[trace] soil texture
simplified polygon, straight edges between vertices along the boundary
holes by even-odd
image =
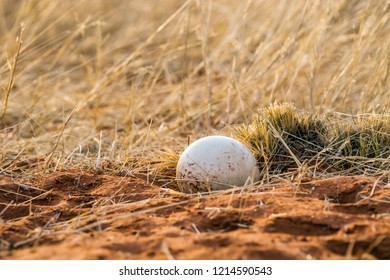
[[[82,171],[64,171],[37,177],[31,182],[18,182],[9,177],[0,176],[0,258],[5,259],[301,259],[390,259],[390,186],[379,178],[363,177],[339,177],[320,179],[307,178],[285,182],[277,182],[266,185],[248,187],[207,194],[185,194],[163,187],[144,178],[103,175]]]

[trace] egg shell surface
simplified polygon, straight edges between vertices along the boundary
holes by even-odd
[[[259,179],[259,171],[256,160],[252,153],[247,147],[237,140],[224,136],[207,136],[196,141],[189,145],[181,155],[177,165],[176,176],[179,188],[184,191],[189,192],[226,189],[235,186],[243,186],[247,181],[250,176],[255,181]]]

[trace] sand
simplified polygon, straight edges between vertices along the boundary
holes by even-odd
[[[162,187],[160,182],[147,178],[106,175],[77,170],[69,170],[36,176],[28,185],[5,176],[1,176],[0,197],[0,259],[7,259],[197,259],[382,259],[390,259],[390,186],[378,178],[358,176],[315,179],[307,178],[278,182],[208,194],[186,194]]]

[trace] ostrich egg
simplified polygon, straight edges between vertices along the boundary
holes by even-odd
[[[237,140],[223,136],[208,136],[195,141],[186,148],[180,157],[177,165],[176,176],[178,185],[181,190],[187,192],[192,192],[216,190],[221,190],[236,186],[244,186],[248,179],[254,181],[258,180],[260,176],[259,171],[255,157],[247,147]]]

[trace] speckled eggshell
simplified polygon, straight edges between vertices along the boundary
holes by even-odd
[[[177,165],[176,176],[179,188],[183,191],[190,192],[213,190],[220,190],[229,188],[233,186],[243,186],[249,177],[253,177],[254,182],[259,179],[259,170],[257,166],[256,159],[248,148],[240,142],[231,138],[223,136],[207,136],[196,141],[189,145],[181,155]]]

